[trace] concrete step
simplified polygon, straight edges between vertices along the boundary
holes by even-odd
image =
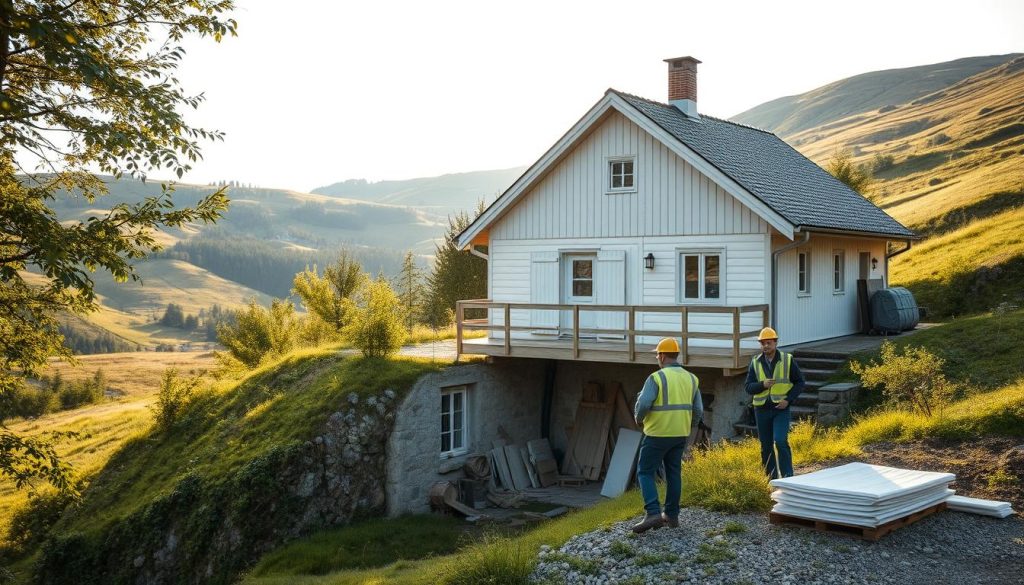
[[[817,392],[819,389],[828,384],[827,380],[805,380],[805,393],[810,392]]]
[[[815,350],[798,349],[792,352],[797,359],[828,359],[845,360],[849,358],[849,355],[844,353]]]
[[[734,430],[740,435],[745,436],[757,436],[756,426],[745,423],[734,423],[733,426]]]
[[[828,379],[835,374],[835,370],[815,369],[808,368],[808,369],[801,368],[801,372],[803,373],[805,380],[812,380],[823,381]]]
[[[817,407],[795,405],[790,407],[790,409],[793,420],[804,419],[812,419],[816,417],[817,413]]]
[[[816,407],[818,403],[818,392],[813,392],[805,391],[798,396],[793,406],[801,406]]]
[[[846,363],[846,359],[824,358],[815,357],[801,358],[797,357],[797,361],[801,369],[837,370]]]

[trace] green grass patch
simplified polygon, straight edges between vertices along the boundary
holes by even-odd
[[[735,559],[737,555],[729,546],[727,542],[721,541],[700,542],[698,550],[693,559],[694,563],[704,565],[712,565],[730,560]]]
[[[965,226],[940,236],[933,237],[894,259],[891,265],[893,284],[906,287],[913,292],[919,305],[927,307],[931,319],[974,314],[990,310],[1006,301],[1020,305],[1024,286],[1024,208],[1013,208],[1004,212],[971,222]]]
[[[722,442],[705,451],[696,452],[692,460],[685,463],[683,469],[684,485],[682,500],[683,506],[701,506],[713,510],[728,512],[738,512],[752,510],[767,511],[771,506],[767,479],[760,465],[759,444],[754,440],[746,440],[738,443]]]
[[[909,346],[922,347],[946,361],[942,370],[949,380],[964,386],[986,390],[1002,387],[1024,376],[1024,309],[1014,309],[955,319],[941,325],[907,335],[893,337],[889,340],[901,351]],[[879,350],[856,353],[852,358],[862,363],[879,360]],[[837,380],[858,380],[846,365],[837,375]]]
[[[584,559],[580,557],[559,552],[554,552],[549,554],[545,558],[545,562],[554,563],[565,563],[573,570],[585,575],[597,575],[600,571],[600,566],[597,561],[590,559]],[[488,575],[489,582],[505,582],[501,579],[493,575]]]
[[[620,540],[616,540],[609,546],[609,554],[618,559],[630,558],[636,555],[636,548],[624,541]]]
[[[355,525],[322,532],[280,548],[263,557],[250,573],[253,577],[303,575],[323,575],[334,571],[384,566],[405,559],[419,559],[454,552],[458,547],[465,528],[465,521],[451,517],[425,516],[406,516],[395,519],[375,519]]]
[[[679,560],[679,556],[673,553],[644,553],[637,557],[634,564],[641,567],[646,566],[651,566],[666,563],[673,563]]]

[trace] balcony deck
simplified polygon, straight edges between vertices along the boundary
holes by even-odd
[[[684,366],[722,369],[727,376],[743,372],[758,349],[741,346],[741,340],[756,337],[760,329],[745,331],[740,330],[741,316],[745,313],[761,313],[759,322],[767,325],[768,305],[727,306],[567,305],[495,302],[481,299],[457,302],[457,350],[459,354],[523,358],[539,358],[582,361],[652,364],[654,344],[641,342],[646,338],[674,337],[682,341],[680,361]],[[571,311],[573,327],[568,328],[513,325],[510,317],[513,310]],[[731,316],[732,332],[706,332],[689,330],[687,316],[702,313],[725,314]],[[621,312],[627,327],[620,329],[579,327],[580,313],[588,311]],[[679,331],[636,329],[636,315],[646,313],[669,313],[681,316]],[[496,310],[504,318],[496,325],[487,319],[465,319],[466,309],[486,309],[492,316]],[[465,339],[464,332],[469,330],[489,330],[490,337]],[[710,347],[699,345],[700,340],[713,340],[726,347]],[[546,338],[535,335],[539,330],[549,334]]]

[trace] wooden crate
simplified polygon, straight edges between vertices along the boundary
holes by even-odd
[[[851,535],[868,541],[877,541],[883,536],[899,528],[906,526],[947,508],[945,501],[930,507],[875,527],[865,527],[848,524],[803,518],[774,512],[769,512],[769,522],[774,525],[795,525],[809,528],[823,532]]]

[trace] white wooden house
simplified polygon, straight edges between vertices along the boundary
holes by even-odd
[[[489,299],[467,299],[459,307],[460,353],[619,362],[647,362],[649,346],[668,334],[683,338],[685,365],[724,369],[726,374],[740,374],[757,348],[753,338],[763,325],[773,324],[785,345],[840,336],[858,332],[857,278],[887,278],[887,243],[904,241],[906,249],[918,236],[769,132],[697,113],[696,105],[696,58],[669,59],[669,104],[659,103],[611,89],[460,236],[459,245],[487,258]],[[487,329],[486,339],[462,339],[461,330]],[[468,314],[468,309],[486,309],[486,317]]]

